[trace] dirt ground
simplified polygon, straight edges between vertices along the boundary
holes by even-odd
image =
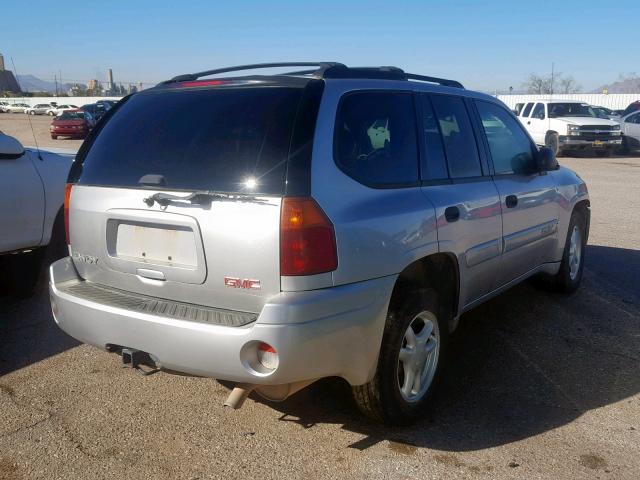
[[[234,478],[288,479],[410,479],[640,479],[640,188],[640,158],[561,158],[559,162],[576,170],[590,185],[592,220],[583,286],[572,296],[550,294],[525,283],[465,315],[453,339],[444,379],[425,418],[414,426],[394,429],[371,424],[359,415],[343,382],[331,379],[320,382],[277,405],[252,397],[238,412],[222,408],[228,389],[213,380],[160,373],[147,377],[121,367],[120,357],[78,343],[58,329],[52,320],[45,277],[33,299],[0,298],[0,479],[141,478],[193,479]],[[0,115],[0,129],[29,144],[19,116]],[[34,127],[45,134],[49,118],[34,117]],[[50,141],[56,146],[76,141]]]

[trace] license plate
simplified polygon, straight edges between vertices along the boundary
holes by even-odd
[[[167,228],[127,223],[120,223],[117,230],[116,251],[116,256],[152,264],[181,266],[186,267],[197,267],[197,254],[194,233],[190,228],[184,227],[165,226]]]
[[[593,143],[594,146],[604,146],[605,144],[604,142],[599,140],[595,140]]]

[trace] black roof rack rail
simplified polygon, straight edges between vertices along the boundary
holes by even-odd
[[[406,75],[407,79],[411,80],[415,80],[422,81],[439,84],[445,86],[464,89],[464,86],[460,82],[453,80],[436,77],[420,75],[407,73]]]
[[[338,62],[281,62],[277,63],[269,63],[253,64],[209,70],[197,73],[180,75],[160,83],[163,84],[187,81],[194,81],[205,76],[238,71],[268,68],[291,67],[318,67],[314,69],[289,72],[280,75],[310,75],[321,78],[346,78],[399,80],[415,80],[433,83],[445,86],[464,89],[462,84],[454,80],[408,73],[397,67],[390,66],[368,67],[350,67]]]
[[[315,74],[321,76],[324,71],[332,67],[337,66],[347,68],[344,65],[337,62],[278,62],[276,63],[267,63],[253,64],[230,67],[209,70],[196,73],[179,75],[161,83],[163,84],[176,82],[189,81],[194,81],[201,77],[237,71],[258,69],[267,68],[290,67],[310,67],[314,66],[319,68],[309,71]]]

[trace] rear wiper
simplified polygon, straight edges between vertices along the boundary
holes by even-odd
[[[171,204],[178,205],[182,204],[210,206],[213,201],[234,201],[258,203],[267,203],[253,196],[231,194],[208,191],[196,191],[186,196],[180,196],[159,192],[143,199],[144,203],[150,207],[157,203],[161,206],[165,207]]]

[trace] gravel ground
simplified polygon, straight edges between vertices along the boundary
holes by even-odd
[[[45,277],[36,296],[30,300],[0,299],[0,479],[139,478],[203,479],[216,478],[329,478],[563,479],[567,478],[640,479],[640,169],[640,158],[560,158],[561,163],[575,169],[589,184],[592,201],[591,232],[582,289],[569,297],[541,292],[526,282],[464,316],[451,348],[451,357],[443,383],[426,418],[410,428],[388,428],[370,424],[358,414],[342,381],[329,379],[318,383],[277,405],[252,397],[239,412],[222,408],[228,389],[212,380],[160,373],[147,377],[121,367],[119,357],[76,342],[56,328],[50,313]],[[6,115],[0,115],[0,130],[11,133],[7,126]],[[44,129],[49,120],[38,116],[34,120]]]

